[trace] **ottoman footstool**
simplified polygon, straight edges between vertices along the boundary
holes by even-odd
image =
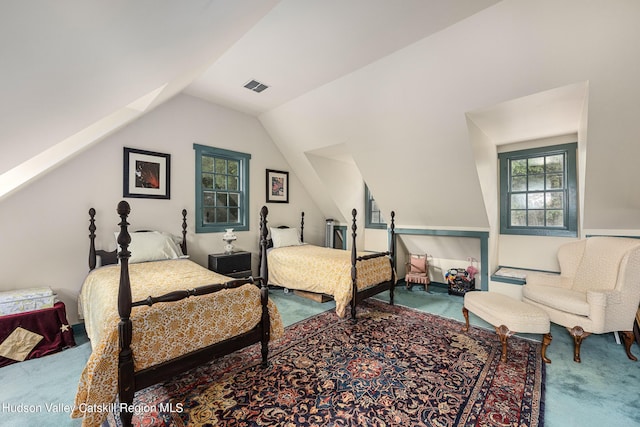
[[[482,291],[465,293],[464,299],[463,314],[466,320],[465,331],[469,330],[469,311],[494,326],[502,344],[501,362],[507,362],[507,338],[518,332],[523,333],[538,333],[543,334],[541,353],[542,360],[546,363],[552,363],[546,356],[546,350],[552,340],[550,332],[550,322],[548,314],[542,309],[499,293]]]

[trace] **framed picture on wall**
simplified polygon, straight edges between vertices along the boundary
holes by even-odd
[[[123,190],[123,197],[170,199],[170,155],[166,154],[124,147]]]
[[[266,203],[289,203],[289,188],[288,184],[289,176],[289,172],[274,170],[266,169]]]

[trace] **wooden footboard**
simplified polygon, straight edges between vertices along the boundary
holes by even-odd
[[[125,200],[118,203],[117,212],[121,219],[118,243],[121,249],[117,255],[120,262],[120,275],[118,299],[118,312],[120,319],[118,327],[119,335],[118,387],[120,416],[124,426],[130,426],[133,414],[132,407],[135,392],[179,374],[214,359],[259,342],[261,343],[262,366],[267,366],[268,346],[270,335],[270,319],[268,309],[268,288],[266,280],[261,277],[233,280],[219,284],[214,284],[173,292],[158,296],[150,296],[143,300],[132,302],[129,272],[129,259],[131,254],[128,248],[131,241],[127,219],[130,212],[130,206]],[[253,329],[240,335],[136,372],[134,371],[133,354],[131,346],[133,328],[131,318],[132,308],[145,305],[149,306],[160,303],[179,301],[186,298],[210,294],[226,289],[236,288],[248,283],[259,283],[262,313],[261,320]],[[96,251],[94,244],[95,234],[94,209],[90,210],[91,221],[91,234],[90,267],[95,267],[95,255],[109,254],[103,251]],[[260,272],[266,272],[266,246],[267,230],[265,221],[261,226],[261,254],[263,267]],[[186,251],[186,211],[183,210],[183,250]]]
[[[389,251],[362,256],[358,256],[356,246],[357,228],[356,221],[357,209],[352,209],[352,233],[351,270],[352,288],[351,311],[351,317],[354,322],[356,321],[356,307],[358,303],[372,296],[387,290],[389,290],[390,296],[389,304],[394,305],[395,271],[395,261],[394,257],[395,249],[395,212],[391,211],[391,217],[389,247]],[[382,257],[389,257],[391,272],[391,279],[387,281],[359,290],[357,287],[357,263],[363,261]]]

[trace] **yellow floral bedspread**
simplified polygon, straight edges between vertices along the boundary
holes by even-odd
[[[325,294],[333,296],[336,303],[336,312],[340,317],[344,317],[352,297],[351,260],[351,251],[341,250],[304,244],[304,245],[283,247],[271,249],[268,254],[269,282],[273,284],[287,288]],[[356,285],[359,290],[390,280],[392,276],[391,266],[388,257],[379,257],[373,259],[360,261],[356,264],[357,272],[357,280]],[[367,253],[358,253],[359,257]]]
[[[184,299],[180,301],[133,308],[131,317],[133,325],[132,347],[134,356],[134,367],[137,371],[232,337],[252,329],[261,319],[260,289],[252,284],[247,284],[237,289],[220,291],[212,294]],[[115,401],[117,395],[118,327],[117,299],[120,270],[119,266],[107,266],[92,271],[85,280],[80,297],[86,328],[93,350],[80,378],[72,418],[83,417],[83,426],[99,426],[107,415],[99,409]],[[157,296],[173,291],[188,289],[209,284],[226,282],[231,279],[208,270],[191,261],[184,259],[131,264],[129,268],[133,301],[145,299],[148,295]],[[283,335],[283,323],[275,305],[270,300],[268,305],[271,322],[271,340],[276,339]]]

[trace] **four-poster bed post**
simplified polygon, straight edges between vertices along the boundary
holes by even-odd
[[[117,304],[119,321],[118,326],[119,342],[118,365],[117,371],[118,383],[119,414],[124,426],[131,426],[133,414],[133,401],[135,392],[193,368],[211,360],[233,352],[252,344],[261,342],[261,366],[267,367],[268,348],[271,322],[268,307],[268,284],[262,277],[231,280],[224,283],[211,284],[185,290],[178,290],[158,296],[151,296],[139,301],[132,301],[131,283],[129,273],[129,260],[131,256],[129,249],[132,239],[128,229],[129,224],[127,219],[131,210],[127,201],[121,201],[116,208],[120,219],[120,231],[116,240],[121,250],[107,251],[95,249],[95,209],[90,208],[90,233],[89,268],[95,270],[97,263],[97,256],[101,257],[102,265],[115,264],[119,259],[120,265]],[[132,307],[149,306],[159,303],[179,301],[189,297],[209,294],[226,289],[235,289],[248,283],[259,283],[261,315],[259,323],[252,329],[239,335],[199,349],[178,357],[138,371],[134,371],[134,355],[131,347],[134,330],[131,318]],[[266,251],[267,234],[266,221],[267,207],[261,213],[260,245],[262,265],[261,273],[267,274]],[[182,236],[184,241],[180,245],[185,255],[187,250],[186,241],[186,210],[183,210]]]
[[[375,253],[368,255],[358,256],[356,246],[357,228],[356,221],[357,209],[352,209],[352,228],[351,272],[352,286],[351,313],[351,317],[354,322],[356,321],[356,307],[359,302],[388,288],[390,296],[389,304],[394,305],[395,269],[395,226],[394,222],[395,216],[395,212],[391,211],[390,237],[389,250],[385,252]],[[357,287],[357,262],[370,259],[382,257],[384,256],[389,257],[391,268],[391,280],[359,291]]]

